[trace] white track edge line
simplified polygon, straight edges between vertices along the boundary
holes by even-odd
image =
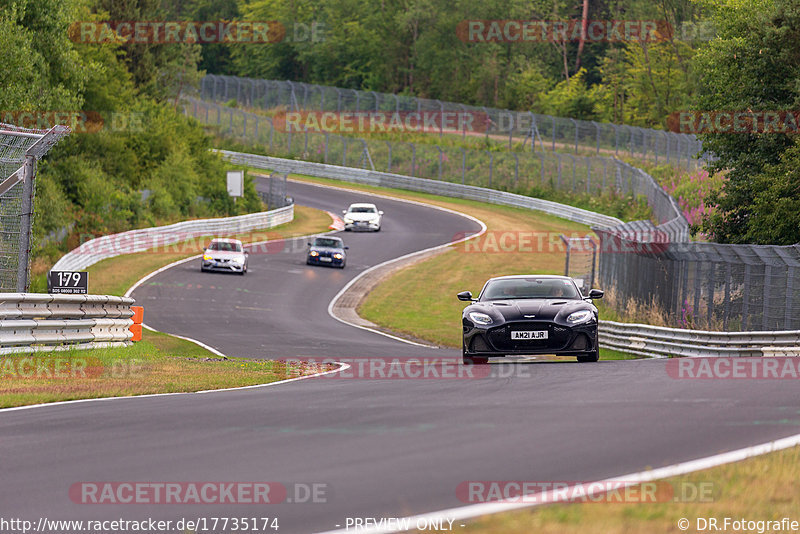
[[[272,382],[266,383],[220,389],[204,390],[192,392],[183,392],[161,393],[138,395],[107,397],[103,397],[44,403],[14,407],[0,409],[0,416],[2,413],[47,407],[54,407],[64,405],[118,400],[123,399],[136,399],[175,396],[183,396],[201,394],[207,394],[268,387],[278,385],[340,372],[350,368],[349,364],[342,362],[332,362],[341,366],[336,369],[319,373]],[[190,341],[197,342],[188,338],[182,338]]]
[[[591,491],[587,489],[593,485],[618,484],[621,488],[644,482],[682,475],[735,462],[800,445],[800,433],[783,438],[731,451],[654,469],[572,486],[566,489],[528,494],[512,499],[488,503],[482,503],[453,508],[402,518],[398,518],[398,522],[408,521],[409,525],[416,525],[418,521],[429,521],[435,519],[462,520],[554,503],[562,501],[556,494],[568,493],[582,488],[587,495],[604,493],[604,491]],[[405,532],[416,529],[403,530],[381,527],[361,527],[357,530],[363,534],[387,534],[397,532]],[[319,534],[337,534],[349,532],[346,528],[323,532]],[[519,502],[527,498],[534,502]]]

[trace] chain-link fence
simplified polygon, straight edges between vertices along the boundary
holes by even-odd
[[[688,240],[688,226],[674,199],[661,188],[650,175],[613,157],[576,155],[548,152],[511,152],[504,150],[483,150],[362,138],[307,131],[300,133],[280,131],[275,127],[272,118],[196,99],[186,99],[183,110],[203,123],[217,125],[223,133],[261,147],[271,155],[344,166],[370,169],[411,176],[498,189],[536,196],[545,190],[558,190],[580,195],[629,195],[645,197],[662,232],[675,241]]]
[[[263,203],[267,205],[268,210],[284,207],[293,203],[293,199],[287,194],[287,186],[288,174],[273,172],[268,177],[266,185],[262,183],[257,186],[257,192]]]
[[[612,289],[619,306],[626,307],[630,302],[643,304],[661,312],[674,325],[689,328],[702,328],[731,331],[800,329],[800,244],[788,246],[748,245],[734,245],[694,242],[671,242],[650,224],[640,221],[609,230],[594,229],[600,238],[600,281],[603,287]]]
[[[598,248],[596,242],[590,237],[569,237],[561,235],[561,239],[565,246],[565,264],[564,275],[572,277],[579,285],[582,292],[587,297],[589,292],[594,286],[595,280]]]
[[[359,112],[432,113],[436,114],[457,113],[475,118],[481,127],[481,135],[495,139],[507,139],[509,150],[515,145],[532,151],[536,145],[542,150],[572,151],[575,155],[626,155],[659,163],[670,163],[688,168],[696,168],[701,161],[696,158],[702,152],[702,144],[694,135],[621,125],[485,107],[479,107],[416,97],[308,84],[297,82],[253,79],[228,76],[207,75],[201,81],[201,98],[208,101],[225,102],[234,100],[239,107],[270,109],[331,111],[338,112]],[[467,130],[467,121],[459,121],[448,131],[443,120],[438,122],[438,134],[459,134],[465,137],[476,132]]]
[[[34,184],[36,161],[45,155],[58,140],[69,133],[69,129],[63,126],[56,126],[48,130],[27,129],[0,123],[0,185],[0,292],[23,292],[27,290],[31,242],[30,244],[33,214]]]

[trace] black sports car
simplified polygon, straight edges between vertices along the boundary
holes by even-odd
[[[337,237],[323,236],[325,237],[316,237],[312,242],[308,243],[309,249],[306,263],[310,265],[326,265],[338,267],[343,269],[346,264],[346,250],[350,247],[344,246],[342,239]]]
[[[563,356],[577,356],[578,362],[596,362],[599,358],[597,330],[598,324],[598,311],[590,300],[602,298],[604,292],[593,288],[585,299],[572,278],[563,276],[541,275],[517,275],[493,278],[487,281],[477,300],[467,291],[458,294],[459,300],[473,302],[463,310],[463,363],[487,363],[489,357],[523,354],[553,354]]]

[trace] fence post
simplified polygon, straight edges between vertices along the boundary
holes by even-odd
[[[433,146],[439,151],[438,166],[438,180],[442,181],[442,175],[443,157],[443,153],[442,148],[437,145]]]
[[[413,177],[415,176],[416,156],[416,148],[414,143],[409,143],[412,149],[412,159],[411,172],[411,176]]]
[[[519,158],[518,153],[514,152],[511,154],[514,156],[515,162],[515,166],[514,183],[516,189],[518,187],[519,175]]]
[[[392,144],[387,140],[385,142],[388,148],[388,157],[387,168],[387,172],[391,172],[392,158]]]
[[[492,152],[487,150],[486,152],[490,155],[489,179],[488,183],[488,187],[491,188],[492,184],[493,168],[493,154]]]
[[[579,129],[578,125],[577,120],[573,119],[570,119],[573,123],[575,130],[575,142],[574,151],[576,155],[578,151],[578,143]]]
[[[459,148],[462,153],[462,164],[461,168],[462,180],[462,185],[466,184],[465,183],[466,160],[466,150],[463,148]]]
[[[35,156],[26,154],[23,172],[23,178],[20,221],[19,248],[19,261],[17,273],[17,291],[23,293],[27,291],[28,285],[28,271],[30,248],[31,218],[33,210],[33,184],[35,169]]]

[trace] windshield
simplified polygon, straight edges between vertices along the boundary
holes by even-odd
[[[525,279],[510,279],[490,281],[484,291],[481,300],[527,299],[544,298],[562,298],[571,299],[580,297],[572,281],[560,279],[547,279],[527,278]]]
[[[215,241],[208,246],[209,250],[229,252],[241,252],[242,248],[240,244],[238,243]]]
[[[313,241],[313,246],[321,247],[340,248],[342,244],[341,240],[330,238],[315,238],[314,243]]]
[[[350,213],[375,213],[376,209],[372,207],[351,207],[349,210]]]

